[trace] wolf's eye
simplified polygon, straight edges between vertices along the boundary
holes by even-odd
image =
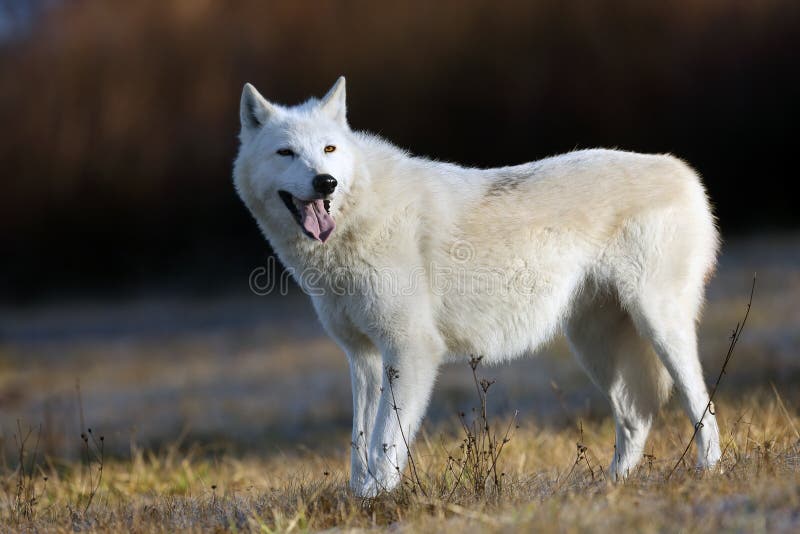
[[[290,149],[286,148],[281,149],[277,150],[277,154],[281,156],[287,157],[290,156],[294,156],[294,152]]]
[[[324,147],[324,152],[327,153],[331,153],[335,151],[336,150],[336,146],[332,145],[328,145]]]

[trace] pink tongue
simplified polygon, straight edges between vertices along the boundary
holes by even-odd
[[[327,240],[335,228],[335,222],[325,209],[323,200],[316,200],[307,202],[301,202],[300,210],[301,214],[301,225],[310,235],[322,242]]]

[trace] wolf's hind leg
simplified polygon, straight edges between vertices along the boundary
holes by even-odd
[[[696,440],[699,467],[714,467],[721,455],[718,426],[715,414],[711,410],[706,411],[709,401],[709,396],[704,379],[698,353],[696,334],[695,314],[678,308],[674,299],[666,298],[662,301],[652,298],[645,301],[652,304],[643,315],[641,329],[651,335],[656,352],[674,380],[679,397],[693,426],[702,421],[698,429]]]
[[[627,476],[640,460],[645,450],[646,441],[654,419],[669,395],[672,382],[666,370],[657,357],[648,341],[639,336],[630,318],[620,307],[616,299],[608,296],[584,304],[572,318],[567,327],[568,339],[578,359],[593,381],[602,391],[611,404],[615,421],[616,435],[615,449],[610,468],[611,477],[616,480]]]

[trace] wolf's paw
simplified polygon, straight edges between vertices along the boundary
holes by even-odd
[[[710,473],[723,474],[725,471],[723,463],[719,460],[722,459],[718,456],[713,458],[705,458],[699,461],[695,464],[695,468],[697,472],[702,473]]]
[[[359,485],[351,487],[356,496],[363,498],[375,498],[381,492],[381,488],[379,486],[377,482],[374,478],[370,478]]]
[[[701,469],[712,471],[718,466],[721,458],[721,452],[719,442],[718,440],[713,440],[704,446],[700,444],[698,446],[698,454],[697,467]]]
[[[356,495],[363,498],[373,498],[384,492],[388,492],[394,489],[400,482],[400,476],[396,472],[386,475],[369,475],[365,480],[358,482],[351,481],[351,488]]]

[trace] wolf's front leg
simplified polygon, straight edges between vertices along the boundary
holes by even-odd
[[[383,372],[383,364],[380,352],[373,347],[362,347],[356,350],[348,350],[353,401],[353,421],[351,451],[351,468],[350,485],[353,491],[359,492],[367,483],[370,476],[368,470],[368,463],[370,440],[379,403]]]
[[[365,484],[357,491],[361,496],[372,497],[382,491],[390,491],[398,485],[409,458],[408,449],[419,427],[427,407],[443,352],[441,344],[433,341],[415,340],[411,345],[400,350],[392,351],[385,355],[380,399],[369,449],[369,473]]]

